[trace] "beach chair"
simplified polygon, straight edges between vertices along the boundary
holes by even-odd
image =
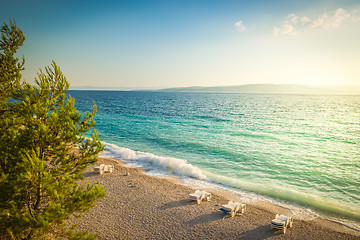
[[[222,205],[222,206],[219,210],[232,217],[234,217],[236,213],[241,212],[239,213],[244,213],[246,208],[246,205],[238,202],[229,201],[229,203],[225,205]]]
[[[112,165],[108,165],[102,164],[99,166],[94,167],[94,171],[97,172],[101,173],[99,174],[101,175],[106,172],[108,172],[112,173],[114,169],[114,166]]]
[[[107,172],[112,173],[114,169],[114,166],[112,165],[105,165],[104,170],[104,172]]]
[[[271,229],[273,229],[282,230],[284,234],[286,233],[286,229],[292,227],[293,221],[292,217],[290,217],[283,215],[276,214],[276,218],[271,221]]]
[[[195,193],[189,194],[189,197],[192,201],[196,201],[198,205],[199,203],[200,205],[201,201],[207,199],[205,200],[210,201],[211,195],[212,194],[205,191],[196,190]]]

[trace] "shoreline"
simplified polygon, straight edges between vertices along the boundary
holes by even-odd
[[[93,166],[89,166],[84,172],[84,182],[99,182],[105,189],[106,197],[100,200],[97,205],[79,219],[70,218],[69,223],[77,223],[80,230],[88,229],[91,233],[98,233],[98,239],[140,239],[144,238],[157,239],[190,239],[194,238],[203,239],[231,239],[235,238],[242,239],[282,239],[286,238],[299,239],[360,239],[360,230],[318,215],[308,219],[300,219],[294,218],[294,225],[284,234],[270,230],[270,222],[277,213],[292,216],[292,210],[275,202],[263,201],[245,202],[247,208],[244,214],[229,218],[222,219],[224,215],[218,209],[230,200],[242,202],[238,195],[229,191],[217,189],[203,189],[212,193],[212,198],[210,202],[203,202],[199,205],[191,203],[187,194],[194,192],[195,189],[185,185],[178,179],[170,177],[160,177],[146,175],[142,170],[125,166],[123,162],[115,159],[105,158],[99,158],[98,164],[113,164],[115,168],[114,172],[101,175],[94,173]]]

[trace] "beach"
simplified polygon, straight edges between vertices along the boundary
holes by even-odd
[[[89,230],[89,232],[98,234],[98,239],[360,239],[360,230],[341,223],[320,217],[303,220],[294,218],[293,226],[284,234],[279,231],[270,230],[270,223],[277,213],[291,216],[291,211],[279,205],[267,203],[247,203],[245,214],[238,214],[231,218],[227,217],[218,209],[230,200],[237,201],[237,195],[212,189],[203,189],[213,194],[210,201],[204,201],[199,205],[189,200],[188,194],[196,190],[180,184],[176,178],[161,178],[147,175],[140,169],[125,167],[123,162],[113,159],[99,159],[96,165],[103,164],[112,164],[115,168],[113,173],[107,173],[100,175],[94,172],[91,164],[84,172],[84,183],[99,183],[103,186],[106,193],[105,198],[99,200],[95,207],[78,219],[72,218],[67,223],[76,223],[80,230]]]

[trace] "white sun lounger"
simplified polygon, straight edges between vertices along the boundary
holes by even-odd
[[[244,213],[246,208],[246,205],[238,202],[229,201],[229,203],[225,205],[222,205],[222,208],[218,209],[221,211],[231,216],[232,217],[234,217],[236,213],[241,212],[239,213]]]
[[[284,216],[286,215],[281,215],[277,214],[275,218],[271,222],[271,229],[277,229],[282,230],[284,234],[286,233],[286,229],[292,227],[293,221],[292,217]]]
[[[114,169],[114,166],[112,165],[108,165],[102,164],[99,166],[94,167],[94,171],[101,173],[99,174],[101,175],[106,172],[108,172],[112,173]]]
[[[203,199],[204,200],[210,201],[211,195],[212,194],[205,191],[196,190],[195,193],[189,194],[189,198],[194,201],[198,201],[197,202],[199,205]]]

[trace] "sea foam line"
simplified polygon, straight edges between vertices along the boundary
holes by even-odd
[[[202,173],[200,169],[192,165],[185,160],[171,157],[159,156],[153,154],[136,151],[124,147],[120,147],[114,144],[106,143],[102,142],[104,143],[104,151],[99,155],[102,157],[109,158],[113,158],[127,162],[135,163],[137,166],[146,168],[149,170],[160,170],[172,173],[179,176],[183,176],[190,177],[202,180],[206,180],[206,176]]]
[[[335,201],[326,199],[313,195],[277,186],[267,183],[262,184],[254,183],[242,180],[229,177],[222,176],[212,173],[208,172],[204,172],[208,178],[220,184],[224,184],[228,186],[247,191],[256,193],[276,199],[282,200],[287,202],[291,204],[292,203],[300,204],[301,206],[308,207],[315,210],[325,213],[350,219],[360,222],[360,210],[343,204]]]

